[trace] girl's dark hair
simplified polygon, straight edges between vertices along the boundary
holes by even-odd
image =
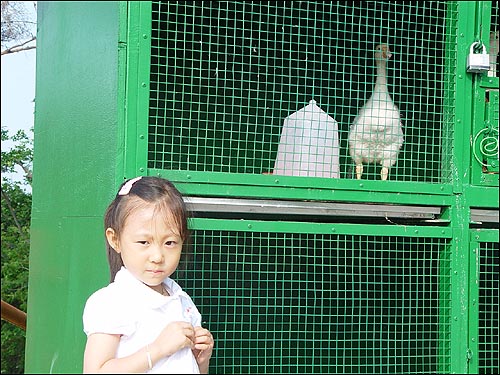
[[[114,231],[116,236],[116,240],[119,240],[121,234],[125,223],[128,217],[134,210],[142,205],[142,201],[155,204],[155,214],[164,215],[165,219],[173,228],[178,230],[178,234],[182,239],[184,243],[188,242],[189,236],[188,221],[189,215],[184,201],[182,195],[170,180],[158,177],[144,176],[132,183],[130,190],[127,193],[122,191],[123,186],[127,184],[130,180],[124,181],[120,187],[119,192],[106,210],[104,218],[104,230],[111,227]],[[113,282],[116,274],[124,264],[120,254],[116,252],[106,240],[106,245],[108,261],[110,269],[110,281]]]

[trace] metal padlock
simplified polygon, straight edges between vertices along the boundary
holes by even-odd
[[[474,47],[480,44],[479,42],[476,42],[471,45],[469,54],[467,58],[467,72],[474,73],[480,73],[488,71],[490,68],[489,56],[486,51],[486,48],[484,44],[482,44],[482,53],[474,54]]]

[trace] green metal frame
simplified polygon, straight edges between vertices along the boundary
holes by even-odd
[[[415,238],[432,241],[442,238],[444,245],[451,240],[452,233],[450,228],[419,226],[348,224],[343,223],[333,224],[303,222],[250,220],[231,220],[195,218],[191,220],[191,226],[199,240],[194,245],[191,261],[186,268],[187,275],[182,278],[182,283],[191,289],[219,343],[219,350],[212,361],[210,371],[215,373],[236,372],[298,372],[302,369],[309,369],[315,372],[377,372],[420,371],[429,367],[448,374],[466,365],[465,359],[457,362],[450,338],[452,327],[452,307],[451,274],[449,245],[442,246],[442,250],[434,260],[440,264],[442,269],[432,269],[438,274],[439,284],[439,337],[432,338],[436,351],[431,353],[429,357],[395,358],[393,362],[384,362],[392,352],[377,351],[374,358],[353,357],[352,353],[362,352],[364,343],[353,331],[353,341],[345,343],[346,338],[341,336],[335,341],[336,328],[327,323],[337,319],[342,320],[343,293],[360,293],[356,285],[345,284],[345,291],[342,283],[330,282],[336,277],[377,277],[391,269],[396,270],[392,274],[405,275],[410,269],[397,268],[397,257],[410,258],[402,249],[396,250],[390,255],[382,250],[389,262],[384,269],[371,268],[369,275],[364,268],[352,273],[325,275],[324,285],[311,290],[311,294],[324,292],[330,297],[324,301],[318,299],[317,306],[332,304],[332,308],[325,307],[324,319],[314,313],[316,305],[296,302],[292,306],[303,306],[298,316],[290,317],[285,313],[275,316],[277,327],[283,319],[297,320],[309,318],[311,328],[301,327],[299,332],[283,332],[286,342],[273,344],[273,339],[266,335],[280,336],[280,331],[273,332],[265,323],[266,319],[271,319],[276,305],[271,299],[267,304],[268,310],[258,310],[263,303],[263,297],[291,293],[287,285],[288,278],[281,274],[267,275],[266,270],[281,266],[265,260],[277,253],[282,257],[278,264],[304,264],[299,269],[287,275],[292,280],[304,280],[304,288],[322,275],[308,272],[307,265],[322,268],[324,263],[348,266],[350,260],[368,266],[358,248],[349,254],[348,248],[341,250],[328,247],[329,239],[348,238],[364,241],[368,238],[389,239],[393,244],[399,241],[410,241]],[[311,238],[324,245],[305,250],[291,246],[275,249],[245,247],[243,239],[275,238],[275,235],[296,239]],[[227,310],[236,307],[223,304],[227,296],[242,297],[253,292],[255,287],[260,292],[255,301],[243,299],[233,315],[226,315]],[[298,342],[300,357],[289,359],[287,341]],[[412,343],[399,339],[393,343],[393,353],[403,349],[399,345],[415,348]],[[421,331],[425,325],[421,318],[416,325],[399,327],[409,332]],[[225,327],[241,326],[238,338],[231,337],[231,332],[222,331]],[[306,354],[315,348],[323,352],[327,347],[332,358],[322,358],[320,354]],[[429,255],[414,248],[416,259],[429,259]],[[257,288],[262,283],[277,284],[276,290]],[[392,319],[404,319],[396,309],[386,315]],[[275,345],[283,350],[284,356],[281,360],[271,349]],[[344,358],[337,356],[342,353],[342,344],[353,349]],[[365,322],[377,317],[366,312],[358,318]],[[231,246],[210,245],[215,242],[224,240],[226,235]],[[228,281],[230,289],[213,290],[213,286],[223,284]],[[311,339],[303,342],[298,335],[308,331]],[[371,296],[365,299],[353,301],[361,305],[369,304]],[[384,345],[368,336],[366,342],[373,345]],[[247,322],[250,311],[262,311]],[[318,330],[327,336],[332,335],[331,341],[325,342]],[[255,324],[263,324],[259,332],[251,330]],[[238,347],[236,358],[232,356],[234,345]],[[400,284],[391,286],[396,289],[405,287]],[[412,269],[417,274],[429,272]],[[426,300],[420,300],[417,305],[425,304]],[[425,338],[419,337],[417,341],[425,342]],[[226,257],[231,261],[219,262]],[[227,323],[224,318],[235,319]],[[336,292],[332,287],[341,288]],[[314,338],[321,340],[315,344]],[[437,359],[438,363],[428,363]]]
[[[458,17],[456,21],[451,17],[450,29],[456,29],[456,36],[451,35],[449,43],[457,41],[456,56],[448,56],[447,61],[456,61],[454,81],[449,83],[450,90],[446,94],[447,105],[455,107],[454,128],[445,130],[453,134],[452,143],[443,145],[448,151],[443,152],[444,162],[451,163],[452,176],[445,177],[442,184],[413,183],[393,181],[386,183],[379,181],[319,178],[307,179],[299,177],[264,175],[253,175],[250,180],[246,174],[152,169],[146,168],[147,150],[144,140],[147,128],[148,91],[142,89],[148,78],[148,52],[151,45],[149,35],[151,25],[149,1],[136,8],[140,15],[131,16],[138,24],[135,29],[129,30],[131,40],[140,44],[140,54],[130,52],[128,61],[143,67],[139,74],[136,102],[130,101],[129,106],[136,107],[137,117],[128,117],[137,124],[136,147],[137,156],[128,156],[126,171],[165,177],[173,181],[186,196],[257,198],[349,202],[362,202],[442,206],[442,219],[450,222],[450,227],[399,227],[380,225],[364,226],[364,232],[386,235],[395,234],[423,233],[431,237],[450,236],[452,278],[453,282],[450,291],[443,285],[443,294],[450,293],[454,296],[450,307],[453,317],[450,334],[452,362],[451,372],[463,373],[474,372],[466,355],[471,350],[470,343],[464,339],[475,316],[471,316],[468,308],[470,299],[469,259],[467,249],[461,244],[470,242],[468,228],[471,207],[498,208],[498,175],[485,175],[473,161],[473,151],[470,144],[470,134],[483,126],[485,113],[484,88],[498,88],[498,78],[490,78],[466,72],[466,63],[469,47],[475,39],[485,39],[482,30],[489,30],[490,2],[450,2],[450,9],[456,6]],[[192,221],[193,230],[219,229],[245,231],[265,231],[270,222],[243,219],[239,221],[199,218]],[[273,222],[272,229],[294,233],[306,230],[316,233],[359,233],[359,226],[344,224]],[[473,14],[478,23],[470,22]],[[128,121],[127,128],[134,124]]]
[[[191,228],[194,230],[220,230],[248,232],[262,232],[275,231],[283,233],[336,234],[354,235],[362,233],[365,235],[388,235],[410,237],[420,237],[443,238],[450,239],[452,234],[451,229],[444,227],[434,227],[414,225],[390,225],[392,226],[372,224],[371,225],[338,223],[334,224],[303,222],[272,222],[260,220],[231,220],[204,218],[191,218]]]
[[[406,193],[411,194],[415,192],[436,195],[464,192],[464,176],[477,180],[477,165],[470,170],[471,157],[469,130],[472,125],[475,129],[483,124],[484,112],[484,95],[481,103],[478,87],[498,87],[498,78],[487,79],[488,86],[485,86],[486,79],[480,75],[466,73],[466,61],[470,45],[478,31],[477,26],[470,22],[470,14],[478,14],[478,7],[484,14],[481,19],[487,20],[491,5],[487,2],[459,2],[455,4],[459,17],[457,25],[449,24],[450,29],[456,29],[456,37],[447,42],[450,46],[457,40],[457,55],[446,57],[449,62],[457,61],[455,81],[447,84],[454,89],[445,93],[448,101],[447,107],[455,109],[455,128],[446,130],[453,134],[453,144],[444,144],[443,162],[451,164],[452,176],[444,177],[443,184],[410,183],[395,181],[388,182],[342,179],[314,178],[313,180],[287,176],[252,175],[251,184],[247,174],[213,172],[209,174],[195,171],[160,170],[147,168],[147,156],[150,58],[151,38],[151,2],[129,2],[129,21],[133,26],[129,25],[126,62],[128,66],[127,88],[125,98],[127,109],[125,121],[127,131],[124,176],[126,177],[140,174],[159,175],[168,175],[170,179],[186,188],[186,194],[203,196],[214,194],[218,195],[214,186],[224,186],[219,194],[247,196],[246,190],[250,191],[256,186],[277,188],[267,190],[261,189],[258,195],[272,197],[284,187],[293,188],[293,193],[287,194],[289,198],[302,199],[303,194],[292,195],[303,187],[308,188],[329,189],[336,192],[345,191],[342,198],[330,196],[326,199],[343,200],[352,192],[354,201],[358,191],[368,190],[375,195],[379,192]],[[482,180],[487,179],[486,186],[498,187],[498,175],[485,175],[480,173]],[[388,202],[399,202],[400,195],[393,194]],[[454,103],[470,103],[475,102],[475,106],[454,105]],[[484,21],[483,29],[489,26],[489,22]],[[414,201],[423,202],[418,195]],[[237,193],[230,186],[235,185]],[[455,6],[451,2],[450,9]],[[450,16],[451,23],[455,19]],[[400,203],[408,203],[404,200]]]
[[[128,35],[127,47],[127,86],[125,94],[127,110],[124,127],[129,132],[126,136],[125,165],[123,178],[129,178],[139,175],[147,175],[147,154],[149,98],[149,84],[151,37],[151,2],[141,2],[134,1],[128,2],[129,8],[127,24]]]

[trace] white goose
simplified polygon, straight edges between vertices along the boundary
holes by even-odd
[[[387,180],[389,170],[396,162],[404,140],[399,110],[393,102],[387,89],[386,66],[388,60],[392,55],[387,45],[381,44],[376,47],[375,58],[377,73],[374,91],[369,99],[359,111],[352,124],[348,135],[349,151],[351,157],[356,166],[356,178],[360,180],[363,172],[363,163],[378,163],[382,164],[381,175],[381,180]]]

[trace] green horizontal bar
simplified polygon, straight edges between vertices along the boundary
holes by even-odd
[[[475,240],[479,242],[498,242],[499,240],[499,230],[497,229],[482,229],[478,228],[480,229],[471,229],[470,233],[471,239]]]
[[[297,185],[288,184],[286,185],[274,183],[273,176],[267,176],[232,174],[225,174],[210,172],[194,172],[149,170],[148,174],[167,178],[176,184],[183,194],[191,196],[235,197],[329,201],[361,202],[420,205],[449,206],[453,204],[452,185],[446,185],[432,186],[431,184],[390,182],[390,187],[395,190],[390,190],[385,181],[365,181],[361,182],[332,179],[296,177],[287,177],[296,179]]]
[[[467,198],[467,204],[472,207],[485,208],[499,208],[499,187],[487,187],[473,186],[469,186],[465,188],[464,194]]]
[[[268,175],[214,172],[184,171],[149,169],[148,174],[168,177],[172,181],[180,182],[222,184],[229,184],[265,186],[272,186],[302,188],[352,189],[359,191],[373,191],[386,192],[409,193],[444,195],[452,194],[452,185],[444,184],[436,184],[417,182],[401,182],[388,180],[384,181],[324,178],[320,177],[307,177],[272,175]]]
[[[385,225],[375,224],[371,225],[363,224],[342,224],[299,222],[293,222],[253,220],[234,220],[203,218],[191,218],[189,227],[193,230],[212,230],[231,231],[275,233],[329,234],[348,235],[361,235],[409,237],[452,238],[452,233],[451,228],[443,227],[412,226],[398,225]]]
[[[497,77],[490,77],[486,75],[481,75],[480,77],[480,81],[479,83],[481,88],[487,88],[498,89],[499,87],[499,78]]]

